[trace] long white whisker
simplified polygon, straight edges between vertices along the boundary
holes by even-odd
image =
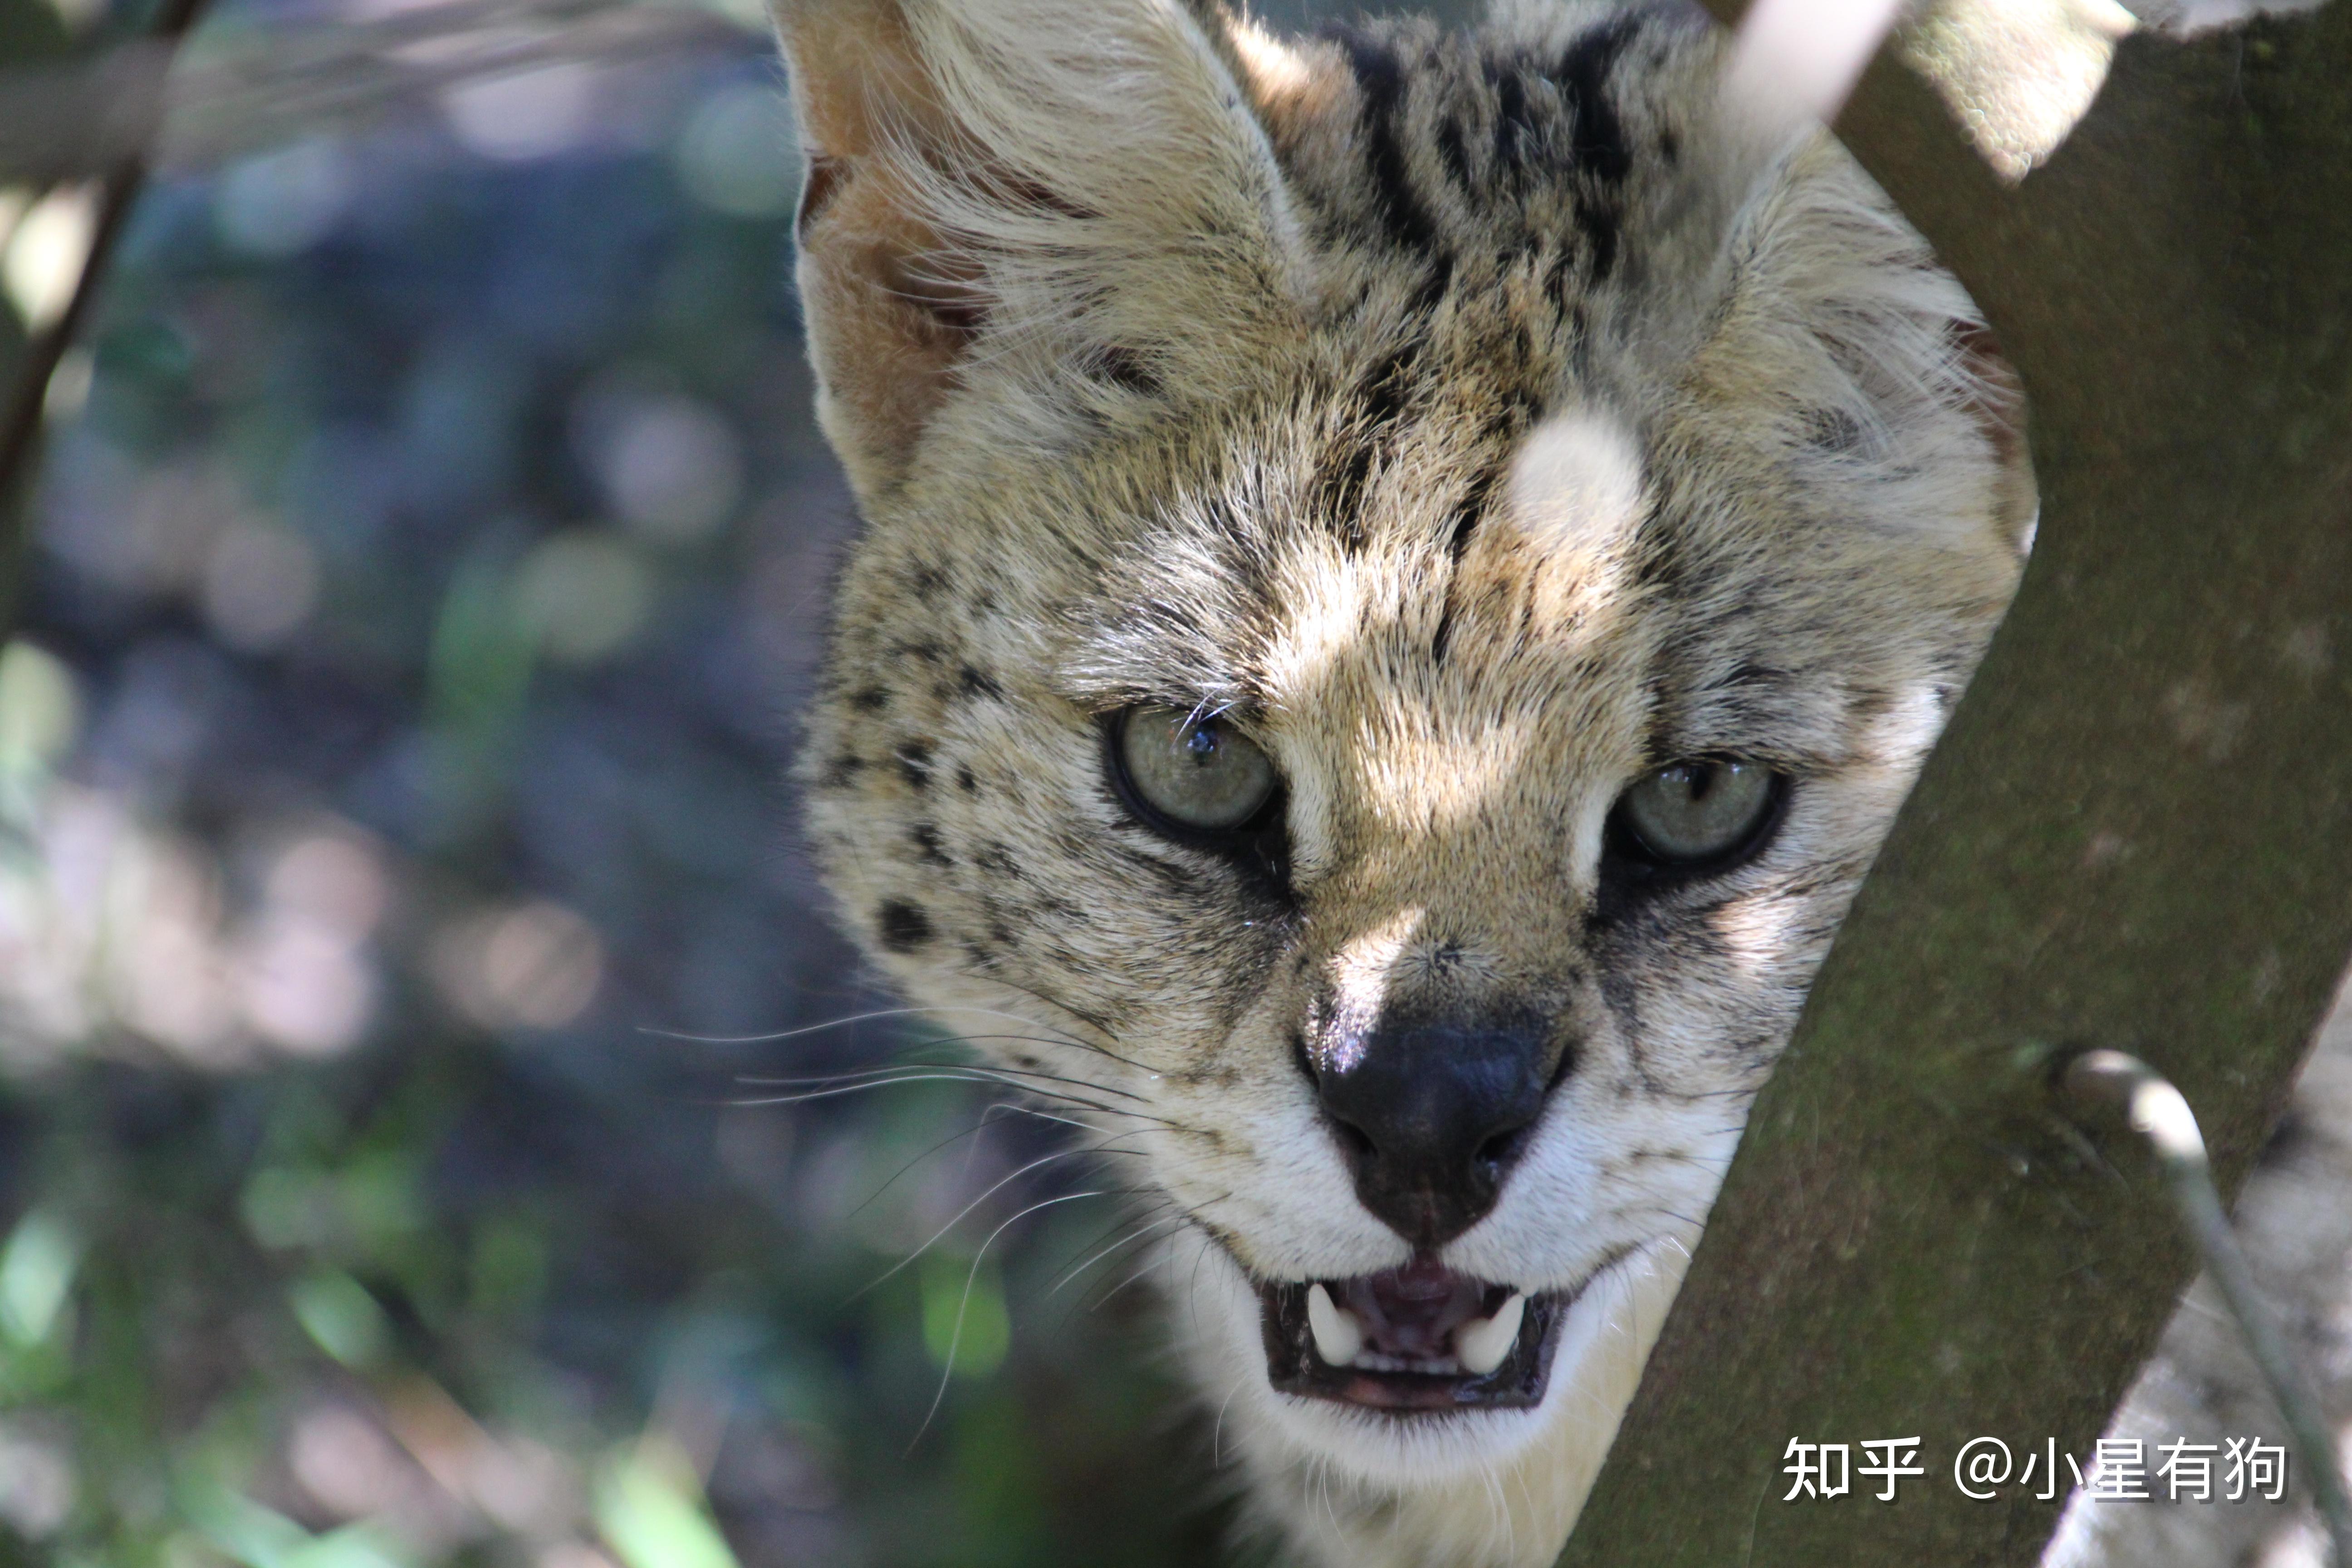
[[[993,1074],[1007,1080],[1028,1079],[1075,1086],[1092,1092],[1142,1101],[1148,1097],[1093,1080],[1032,1068],[1007,1067],[988,1061],[933,1061],[906,1060],[868,1068],[847,1069],[840,1073],[780,1077],[754,1074],[739,1074],[734,1081],[751,1086],[786,1088],[803,1085],[820,1085],[856,1078],[878,1076],[904,1070],[929,1068]],[[961,1037],[954,1042],[1010,1039],[1029,1040],[1030,1037],[995,1036]]]
[[[940,1407],[951,1376],[977,1274],[990,1247],[1013,1225],[1044,1209],[1062,1204],[1111,1194],[1104,1190],[1066,1194],[1045,1200],[1022,1210],[998,1226],[982,1243],[971,1266],[951,1335],[940,1386],[924,1418],[910,1440],[909,1454],[924,1434]]]
[[[930,1247],[1004,1186],[1042,1167],[1072,1157],[1109,1152],[1134,1152],[1115,1148],[1109,1140],[1100,1144],[1056,1151],[1032,1161],[998,1180],[967,1204],[911,1253],[848,1298],[853,1301],[873,1291],[919,1259]]]
[[[1048,1297],[1057,1293],[1087,1268],[1115,1253],[1143,1239],[1171,1224],[1181,1224],[1186,1215],[1181,1212],[1161,1218],[1129,1233],[1101,1249],[1064,1273],[1047,1292]]]
[[[1028,1026],[1037,1026],[1034,1019],[997,1009],[960,1005],[940,1006],[911,1005],[872,1010],[790,1029],[736,1036],[703,1035],[670,1030],[649,1026],[639,1026],[637,1033],[688,1044],[737,1045],[772,1043],[847,1027],[860,1023],[896,1017],[963,1014],[997,1018]],[[1084,1046],[1085,1042],[1067,1037],[1058,1043]]]
[[[1093,1101],[1070,1093],[1049,1090],[989,1075],[980,1069],[918,1069],[851,1076],[858,1080],[794,1094],[741,1097],[722,1102],[733,1108],[756,1108],[803,1104],[906,1084],[933,1082],[976,1084],[1018,1090],[1051,1101],[1078,1107],[1099,1114],[1176,1127],[1163,1118]]]

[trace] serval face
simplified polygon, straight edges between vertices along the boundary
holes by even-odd
[[[845,917],[881,966],[924,1004],[1021,1018],[993,1066],[1061,1099],[1139,1186],[1183,1352],[1265,1517],[1330,1563],[1548,1562],[1581,1503],[1744,1122],[1839,919],[2012,588],[2032,503],[2005,384],[1966,296],[1825,137],[1775,134],[1721,104],[1716,38],[1686,12],[1521,5],[1476,37],[1393,23],[1283,45],[1202,0],[782,0],[782,24],[810,160],[800,274],[827,422],[868,524],[845,578],[803,774],[814,828]]]

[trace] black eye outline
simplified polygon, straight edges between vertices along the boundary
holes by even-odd
[[[1646,770],[1612,804],[1603,835],[1601,874],[1603,884],[1630,891],[1649,891],[1720,876],[1759,857],[1769,845],[1785,819],[1794,784],[1788,773],[1753,758],[1717,754],[1682,757]],[[1685,858],[1663,852],[1647,843],[1628,819],[1626,799],[1643,783],[1672,768],[1728,765],[1767,767],[1769,795],[1749,831],[1735,843],[1709,856]]]
[[[1261,806],[1246,820],[1229,828],[1206,828],[1174,819],[1153,806],[1132,780],[1126,763],[1125,731],[1134,715],[1148,709],[1172,708],[1178,704],[1139,703],[1105,714],[1100,722],[1106,775],[1117,801],[1136,821],[1169,841],[1220,856],[1286,894],[1288,889],[1287,784],[1276,767],[1274,785]]]

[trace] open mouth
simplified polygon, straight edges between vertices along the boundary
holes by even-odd
[[[1344,1279],[1259,1285],[1270,1384],[1276,1391],[1394,1412],[1534,1407],[1543,1396],[1559,1327],[1574,1292],[1534,1294],[1452,1272],[1431,1258],[1418,1258],[1400,1268]]]

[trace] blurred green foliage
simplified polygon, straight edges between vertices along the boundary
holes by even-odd
[[[749,34],[740,48],[530,72],[153,186],[139,209],[81,362],[54,398],[32,591],[0,685],[0,1561],[108,1568],[761,1568],[761,1564],[1169,1564],[1219,1560],[1224,1531],[1202,1423],[1179,1416],[1117,1209],[1059,1159],[1054,1131],[940,1082],[801,1103],[777,1079],[956,1054],[953,1040],[873,1009],[796,847],[782,781],[849,504],[813,426],[787,271],[794,163],[772,64]],[[0,42],[53,22],[47,0],[0,0]],[[217,25],[260,30],[315,15],[252,0]]]

